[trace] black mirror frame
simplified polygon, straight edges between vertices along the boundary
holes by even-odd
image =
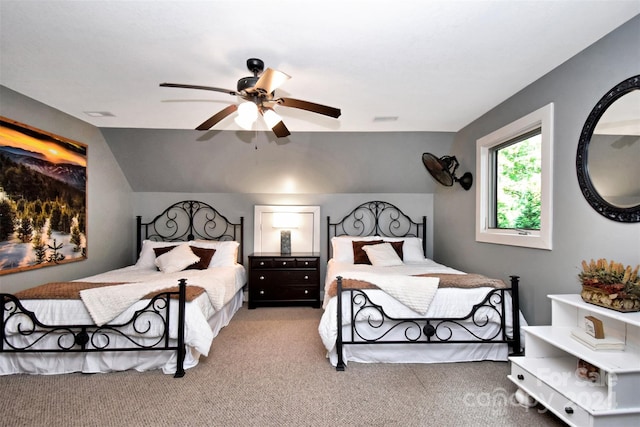
[[[640,222],[640,204],[635,206],[625,208],[614,206],[602,198],[593,185],[589,175],[588,164],[588,156],[589,144],[595,128],[599,120],[610,105],[626,94],[635,90],[640,90],[640,75],[636,75],[618,84],[602,97],[592,110],[587,119],[584,125],[581,133],[577,150],[576,163],[578,182],[583,195],[589,204],[600,214],[611,220],[621,222]]]

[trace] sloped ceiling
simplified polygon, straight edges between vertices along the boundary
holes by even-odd
[[[313,2],[278,0],[264,1],[0,1],[0,84],[94,125],[104,128],[191,129],[238,98],[222,93],[158,87],[164,81],[234,88],[238,79],[250,74],[245,65],[247,57],[262,58],[267,66],[293,76],[276,93],[341,108],[343,114],[338,120],[279,106],[278,111],[292,133],[308,131],[438,131],[455,132],[639,13],[640,1],[591,1],[571,0],[539,1],[349,0]],[[216,130],[238,130],[231,116],[217,125]],[[112,116],[92,117],[90,112],[107,112]],[[266,130],[261,122],[256,130]]]

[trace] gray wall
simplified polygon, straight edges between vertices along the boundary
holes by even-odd
[[[437,185],[426,171],[421,161],[422,153],[428,150],[440,155],[447,153],[453,143],[454,133],[416,132],[365,133],[357,132],[314,132],[295,133],[288,138],[274,139],[271,133],[139,129],[102,129],[106,139],[135,192],[177,192],[210,193],[267,194],[279,193],[294,194],[370,193],[433,193]]]
[[[475,271],[503,277],[513,274],[521,275],[523,311],[528,321],[534,324],[548,324],[550,320],[550,303],[546,295],[557,293],[577,293],[580,289],[577,277],[582,259],[605,258],[634,266],[640,263],[640,224],[619,223],[606,219],[591,208],[582,196],[578,183],[575,166],[576,153],[580,132],[589,113],[602,96],[618,83],[640,72],[640,16],[632,20],[464,128],[456,136],[452,151],[466,168],[475,165],[475,145],[477,139],[551,102],[555,102],[553,251],[547,251],[475,242],[475,185],[469,193],[459,189],[438,189],[435,198],[435,242],[437,260],[466,271]]]
[[[0,292],[13,292],[50,281],[63,281],[87,276],[125,265],[130,259],[132,237],[135,228],[135,224],[132,213],[131,189],[99,130],[95,127],[15,92],[0,85],[0,115],[45,131],[77,141],[88,145],[88,216],[87,231],[88,245],[88,260],[0,276]]]

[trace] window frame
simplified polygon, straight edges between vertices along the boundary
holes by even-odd
[[[553,164],[554,104],[550,103],[545,106],[485,136],[476,141],[476,174],[478,178],[478,184],[476,188],[476,241],[481,242],[548,250],[552,250],[553,190]],[[493,181],[489,174],[493,171],[491,149],[532,131],[540,127],[541,135],[541,197],[540,230],[525,230],[489,228],[490,216],[493,211],[491,197],[495,197],[491,186]]]

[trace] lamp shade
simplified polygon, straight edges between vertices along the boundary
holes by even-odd
[[[291,229],[299,227],[300,218],[298,213],[288,212],[275,212],[273,215],[273,220],[272,224],[273,228],[287,229]]]

